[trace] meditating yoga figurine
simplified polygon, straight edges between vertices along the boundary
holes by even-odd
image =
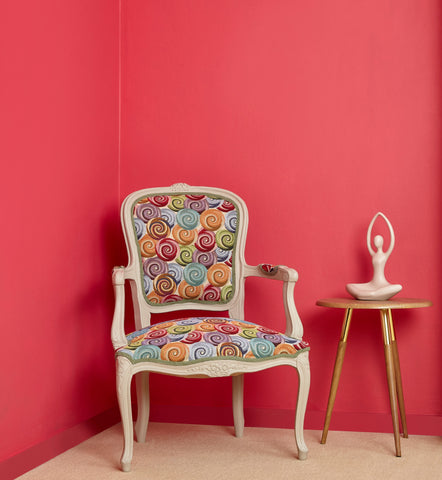
[[[373,279],[367,283],[358,284],[354,283],[345,285],[347,290],[354,298],[361,300],[387,300],[402,290],[402,286],[397,284],[393,285],[386,280],[384,272],[385,265],[394,247],[395,239],[392,226],[384,214],[378,212],[373,218],[369,226],[367,233],[367,247],[372,257],[373,271],[374,269]],[[376,219],[378,216],[382,217],[385,221],[389,229],[390,235],[390,246],[385,253],[382,248],[384,240],[381,235],[374,236],[374,244],[377,250],[372,249],[371,238],[372,228]]]

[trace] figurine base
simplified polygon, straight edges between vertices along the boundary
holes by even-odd
[[[390,299],[395,295],[402,290],[402,285],[393,285],[389,284],[381,287],[377,287],[371,283],[359,284],[347,284],[346,287],[347,292],[355,298],[359,300],[377,300],[381,301]]]

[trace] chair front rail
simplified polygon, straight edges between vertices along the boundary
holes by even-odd
[[[253,361],[235,360],[231,359],[203,361],[199,363],[192,363],[185,365],[172,365],[164,363],[148,362],[143,362],[131,364],[131,372],[134,375],[140,372],[146,371],[168,375],[193,378],[212,378],[227,377],[240,374],[257,372],[272,367],[286,365],[298,368],[298,363],[308,361],[308,351],[300,352],[296,357],[282,356],[259,361]]]

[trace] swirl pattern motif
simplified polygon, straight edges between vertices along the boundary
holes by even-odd
[[[204,290],[202,297],[203,302],[204,301],[213,301],[215,302],[220,300],[221,296],[221,292],[219,288],[220,287],[215,287],[211,285],[208,285]]]
[[[174,362],[182,362],[188,360],[189,353],[188,349],[186,345],[180,342],[172,342],[167,344],[161,348],[160,357],[163,360]]]
[[[219,344],[217,348],[217,352],[218,356],[223,357],[227,356],[230,357],[242,357],[242,351],[235,343],[229,342],[224,342],[226,343]]]
[[[141,198],[133,206],[133,227],[139,244],[140,264],[144,277],[144,287],[145,299],[149,305],[177,302],[189,302],[228,303],[235,294],[234,262],[239,212],[236,206],[225,198],[209,195],[164,194]]]
[[[229,301],[233,294],[233,289],[232,285],[226,285],[222,288],[221,293],[221,299],[225,302]]]
[[[166,336],[161,336],[163,337],[159,337],[146,340],[144,344],[156,346],[160,348],[161,348],[168,343],[170,339]]]
[[[210,208],[215,208],[219,206],[223,203],[223,199],[219,198],[211,197],[207,197],[208,204]]]
[[[173,261],[177,255],[178,251],[178,245],[176,241],[169,238],[164,238],[159,240],[155,248],[156,253],[159,258],[164,261],[169,262]]]
[[[174,227],[174,226],[176,222],[176,213],[169,209],[164,208],[166,209],[161,209],[161,218],[164,219],[171,228]]]
[[[197,234],[197,230],[188,230],[184,229],[178,225],[175,225],[172,230],[172,234],[174,238],[179,244],[184,245],[189,245],[193,243],[195,239]]]
[[[198,213],[194,210],[188,208],[184,208],[178,212],[177,217],[177,221],[178,225],[184,229],[189,230],[195,229],[199,223],[199,217]]]
[[[238,335],[233,335],[229,338],[231,338],[231,342],[235,344],[241,350],[242,354],[246,354],[249,350],[249,342],[245,338]]]
[[[134,354],[134,359],[138,360],[151,359],[158,359],[160,356],[161,349],[159,347],[152,345],[143,345],[137,349]]]
[[[216,330],[222,333],[230,335],[235,335],[239,333],[239,327],[236,326],[229,323],[224,323],[222,324],[216,324],[215,327]]]
[[[200,219],[202,227],[207,230],[214,231],[218,230],[221,226],[224,220],[224,216],[223,213],[216,209],[208,209],[202,213]]]
[[[230,250],[233,248],[234,244],[234,240],[235,238],[232,232],[230,232],[227,230],[219,230],[216,235],[216,242],[218,246],[218,247],[224,250]]]
[[[216,244],[216,240],[215,236],[213,232],[202,229],[198,232],[198,236],[194,246],[200,251],[205,252],[210,252],[215,249]]]
[[[200,323],[200,319],[198,318],[187,318],[185,319],[176,321],[175,323],[178,325],[195,325]]]
[[[202,198],[186,198],[185,202],[184,203],[185,208],[188,208],[196,211],[199,213],[201,213],[208,209],[208,203],[204,196],[200,197]]]
[[[180,247],[180,251],[176,259],[176,261],[179,265],[184,266],[192,262],[193,254],[195,250],[195,246],[193,245],[181,245]]]
[[[215,253],[214,251],[204,252],[203,252],[199,250],[195,250],[192,255],[192,261],[196,263],[199,263],[208,268],[218,261]]]
[[[176,288],[176,284],[174,279],[171,275],[167,274],[162,274],[157,276],[156,276],[153,282],[153,287],[155,291],[158,295],[162,297],[166,296],[171,295],[175,292]]]
[[[229,336],[221,332],[217,331],[212,331],[214,332],[208,332],[203,334],[203,337],[206,342],[212,344],[217,345],[221,343],[225,343],[229,341],[230,340]]]
[[[224,262],[228,260],[230,256],[230,252],[228,250],[224,250],[218,247],[215,250],[215,252],[217,256],[218,262]]]
[[[256,358],[260,358],[267,357],[273,355],[275,347],[273,343],[268,340],[262,339],[257,337],[250,340],[251,349]]]
[[[184,208],[185,196],[183,195],[178,195],[171,197],[170,201],[168,205],[168,208],[173,211],[176,212]],[[149,201],[150,199],[151,198],[146,199]],[[140,200],[141,203],[144,200]]]
[[[198,286],[202,284],[205,280],[207,276],[207,269],[201,264],[193,262],[189,264],[184,268],[184,280],[190,285],[194,286]]]
[[[159,207],[163,207],[167,205],[168,205],[169,201],[170,201],[169,196],[155,196],[150,198],[150,203]]]
[[[203,289],[201,285],[192,285],[188,284],[184,279],[180,284],[178,288],[178,294],[179,294],[181,298],[190,300],[199,298],[201,295],[203,291]]]
[[[156,254],[156,242],[153,238],[146,234],[139,241],[140,250],[141,256],[147,258],[154,257]]]
[[[203,335],[201,331],[194,330],[194,331],[188,333],[182,341],[185,343],[191,344],[199,342],[201,342],[202,338],[202,334]]]
[[[151,292],[152,286],[152,282],[150,278],[146,275],[144,275],[143,278],[144,291],[147,295],[148,294],[150,290]]]
[[[134,218],[134,226],[138,241],[146,232],[146,226],[144,222],[138,218]]]
[[[179,363],[225,358],[248,361],[273,358],[280,356],[286,356],[295,357],[301,352],[309,349],[309,344],[273,330],[252,323],[220,317],[193,317],[158,323],[127,335],[127,344],[117,351],[117,355],[124,355],[134,363],[142,361],[161,361]],[[271,340],[256,335],[271,335]],[[264,333],[263,330],[269,330],[275,333]]]
[[[237,213],[235,210],[231,210],[233,211],[228,212],[225,217],[225,226],[228,231],[233,233],[236,232],[238,216],[237,218]]]
[[[183,268],[179,265],[176,263],[171,262],[167,264],[168,266],[168,272],[174,279],[177,285],[180,283],[183,277]]]
[[[213,357],[216,355],[216,347],[212,344],[205,342],[199,342],[191,344],[189,350],[191,360],[205,359]]]
[[[157,240],[162,238],[166,238],[169,234],[170,228],[167,222],[162,218],[154,218],[148,221],[147,230],[151,237]]]
[[[208,279],[211,284],[215,286],[221,287],[225,285],[229,279],[230,271],[229,267],[227,265],[220,263],[216,263],[218,264],[213,265],[209,268],[207,273]]]
[[[279,334],[270,333],[266,333],[259,331],[257,333],[257,338],[261,338],[269,341],[275,344],[276,345],[282,342]]]
[[[183,334],[190,333],[194,329],[192,325],[183,325],[175,324],[167,329],[168,334]]]
[[[226,200],[224,200],[222,204],[218,207],[220,211],[224,212],[228,212],[233,210],[235,209],[234,205],[230,202]]]
[[[168,270],[166,262],[158,258],[149,258],[144,262],[143,267],[144,272],[150,279],[154,280],[158,276],[167,273]]]
[[[150,339],[162,337],[167,335],[168,331],[168,330],[164,328],[159,328],[161,329],[153,329],[149,331],[144,335],[144,339]]]
[[[170,342],[180,342],[184,339],[185,335],[186,334],[176,333],[170,333],[168,336]]]
[[[182,299],[179,295],[175,294],[171,294],[173,295],[168,295],[162,298],[161,304],[162,303],[174,303],[182,300]]]
[[[143,203],[139,202],[138,206],[136,208],[136,214],[137,218],[141,219],[144,223],[146,223],[151,219],[156,218],[160,216],[160,211],[159,207],[151,203],[152,202],[147,203],[143,202]]]

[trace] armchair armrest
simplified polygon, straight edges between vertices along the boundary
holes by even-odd
[[[113,319],[111,330],[111,337],[113,346],[115,350],[127,344],[124,328],[125,297],[124,285],[125,281],[125,268],[120,266],[121,267],[114,267],[112,274],[112,280],[115,298],[115,303]]]
[[[283,298],[286,320],[286,329],[285,334],[294,338],[302,340],[303,332],[303,326],[295,305],[294,298],[294,289],[296,282],[298,279],[298,272],[294,269],[286,266],[280,265],[261,264],[256,266],[244,265],[244,276],[248,277],[252,276],[283,281]]]
[[[256,266],[245,265],[244,273],[245,277],[251,276],[255,276],[263,278],[267,278],[284,281],[291,281],[296,282],[298,279],[298,274],[296,270],[292,268],[282,265],[260,264]]]

